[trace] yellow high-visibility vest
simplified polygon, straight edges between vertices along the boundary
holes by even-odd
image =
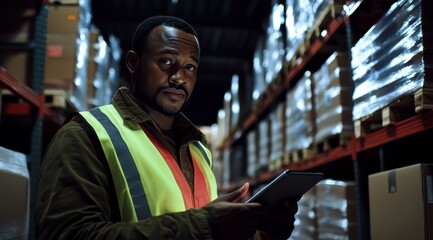
[[[153,216],[169,213],[183,211],[190,208],[200,208],[217,197],[217,189],[215,177],[212,170],[212,163],[211,152],[199,141],[191,142],[189,146],[194,172],[194,194],[189,186],[187,181],[175,159],[165,147],[144,128],[138,123],[131,121],[124,121],[115,108],[110,104],[79,113],[94,130],[100,141],[112,175],[118,200],[122,221],[135,222]]]

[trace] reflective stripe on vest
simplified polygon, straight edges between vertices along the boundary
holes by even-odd
[[[123,221],[135,221],[166,213],[182,211],[191,207],[200,207],[217,197],[216,181],[211,168],[211,158],[210,151],[199,142],[195,142],[189,145],[194,168],[195,192],[200,194],[193,196],[184,176],[171,154],[152,136],[145,133],[137,123],[131,122],[124,122],[111,104],[80,113],[84,118],[94,129],[100,141],[114,180],[116,192]],[[184,181],[179,180],[179,173],[173,170],[173,160]],[[137,147],[137,143],[141,143],[141,147]],[[167,160],[167,154],[171,160]],[[128,127],[123,126],[128,123]]]

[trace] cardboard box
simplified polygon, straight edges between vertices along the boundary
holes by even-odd
[[[46,59],[64,59],[66,60],[71,59],[75,59],[77,52],[77,34],[47,34],[46,43]]]
[[[45,86],[48,88],[54,88],[63,89],[68,92],[72,89],[73,85],[73,81],[75,77],[75,65],[76,61],[73,59],[46,59],[45,64]]]
[[[27,160],[25,155],[21,153],[8,149],[0,147],[0,190],[1,196],[0,213],[0,239],[27,239],[29,227],[29,212],[30,190],[29,173],[27,167]]]
[[[32,51],[28,50],[3,49],[0,54],[0,66],[4,68],[18,80],[30,87],[32,82],[33,60],[33,56]]]
[[[76,34],[78,31],[78,26],[80,15],[80,6],[76,5],[62,5],[60,6],[50,5],[48,9],[47,34]]]
[[[432,178],[433,168],[433,164],[416,164],[414,165],[369,175],[369,191],[370,213],[371,235],[371,240],[404,239],[433,239],[433,182]]]
[[[2,5],[0,9],[0,27],[1,31],[0,38],[0,42],[5,43],[28,43],[34,39],[35,25],[35,21],[37,14],[37,5],[36,1],[2,1]]]

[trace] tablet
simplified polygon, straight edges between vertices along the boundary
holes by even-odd
[[[315,172],[308,172],[285,170],[269,183],[250,198],[245,202],[257,202],[267,206],[274,206],[282,201],[287,199],[296,198],[301,196],[319,182],[323,177],[323,173]]]

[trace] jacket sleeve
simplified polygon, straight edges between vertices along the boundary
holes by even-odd
[[[182,212],[167,214],[151,218],[134,223],[120,221],[119,210],[111,174],[99,143],[91,139],[88,129],[76,121],[72,121],[62,127],[49,144],[42,163],[35,201],[35,228],[37,237],[44,240],[57,239],[192,239],[212,239],[210,229],[208,225],[209,213],[203,209],[192,209]]]

